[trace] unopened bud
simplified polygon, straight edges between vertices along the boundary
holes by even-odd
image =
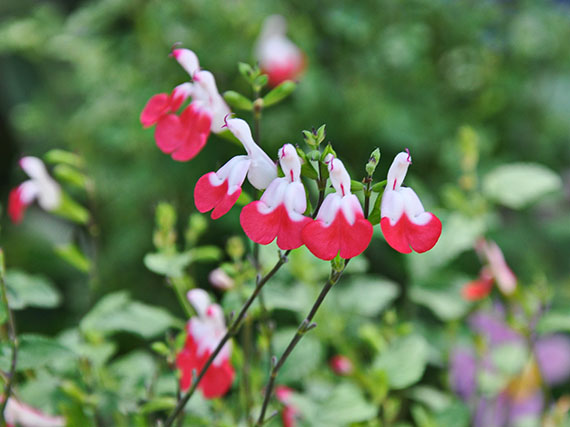
[[[226,290],[232,289],[234,286],[234,281],[224,270],[220,268],[216,268],[210,272],[208,278],[211,284],[215,287],[219,289]]]
[[[156,209],[156,223],[158,227],[162,230],[167,230],[172,228],[175,226],[177,217],[176,212],[172,204],[165,202],[160,202]]]
[[[334,373],[338,375],[349,375],[353,372],[354,368],[352,362],[346,356],[340,355],[335,355],[330,359],[329,364]]]
[[[367,163],[365,168],[368,175],[370,177],[373,175],[375,170],[378,165],[381,156],[380,151],[377,147],[371,154],[368,163]]]

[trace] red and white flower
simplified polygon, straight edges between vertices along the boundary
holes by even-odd
[[[402,253],[409,253],[413,250],[420,253],[430,250],[436,243],[441,235],[442,227],[441,221],[432,213],[426,212],[419,198],[411,188],[401,186],[411,162],[411,156],[408,150],[396,156],[388,172],[387,184],[382,198],[381,209],[381,229],[388,244],[396,250]]]
[[[276,86],[284,81],[296,79],[303,71],[305,67],[305,59],[303,54],[299,48],[286,37],[287,24],[283,16],[277,15],[272,15],[267,18],[264,23],[256,47],[256,54],[262,71],[268,75],[269,81],[269,85]]]
[[[345,375],[351,375],[354,371],[354,367],[350,359],[343,355],[338,354],[329,359],[329,364],[331,368],[335,374],[344,376]]]
[[[212,304],[206,291],[199,289],[194,289],[188,292],[188,299],[197,312],[197,316],[190,319],[187,325],[187,337],[185,345],[181,352],[177,355],[176,364],[181,373],[180,386],[182,390],[187,390],[191,386],[193,370],[200,371],[227,331],[222,310],[218,304]],[[205,398],[209,399],[223,396],[230,388],[233,382],[235,373],[230,361],[231,349],[231,342],[227,342],[211,364],[198,386]]]
[[[64,417],[58,416],[51,416],[44,413],[15,399],[13,396],[8,399],[4,413],[4,417],[7,427],[13,427],[17,426],[26,427],[61,427],[65,425],[65,421]],[[0,401],[4,400],[3,396]]]
[[[301,233],[303,227],[312,220],[304,215],[306,208],[306,193],[300,177],[301,171],[301,162],[295,148],[290,144],[285,144],[279,151],[279,161],[285,176],[273,179],[259,201],[251,202],[243,208],[240,217],[240,222],[247,236],[256,243],[267,245],[277,238],[277,246],[283,250],[296,249],[303,244]]]
[[[235,156],[216,172],[211,172],[204,175],[198,180],[194,190],[194,198],[197,209],[203,213],[212,210],[211,218],[216,219],[227,213],[235,203],[241,194],[241,187],[246,177],[254,187],[260,190],[266,188],[277,175],[277,169],[275,164],[269,157],[253,140],[250,128],[244,120],[238,119],[227,119],[226,124],[229,129],[242,143],[248,155]]]
[[[343,258],[348,259],[357,256],[367,248],[372,238],[373,228],[370,222],[364,218],[363,210],[357,197],[350,190],[351,182],[350,177],[344,166],[342,161],[329,154],[325,160],[328,166],[330,180],[336,192],[327,195],[319,210],[315,220],[309,223],[302,231],[302,239],[309,250],[317,257],[324,260],[331,260],[339,254]]]
[[[152,96],[141,113],[140,120],[145,128],[156,124],[155,133],[155,140],[158,146],[163,152],[171,155],[174,160],[181,161],[187,161],[196,156],[205,145],[210,132],[218,133],[222,131],[225,116],[230,113],[229,108],[219,93],[213,75],[208,71],[200,70],[198,59],[194,53],[187,49],[174,49],[172,54],[192,78],[193,82],[187,82],[175,87],[171,94],[162,93]],[[179,115],[175,114],[190,96],[193,100]]]
[[[461,292],[464,299],[470,301],[475,301],[480,300],[490,294],[494,281],[493,276],[489,268],[485,267],[480,270],[479,277],[475,280],[469,282],[464,285]]]
[[[25,210],[36,199],[40,207],[47,211],[52,211],[56,209],[60,206],[62,197],[61,189],[59,185],[48,173],[44,164],[39,158],[30,156],[20,159],[20,167],[26,172],[30,179],[24,182],[10,192],[8,204],[8,213],[13,223],[21,223]]]
[[[276,387],[275,393],[277,398],[284,406],[281,414],[282,418],[283,427],[295,427],[297,424],[297,418],[299,414],[298,410],[292,403],[291,398],[294,391],[290,388],[282,385]]]

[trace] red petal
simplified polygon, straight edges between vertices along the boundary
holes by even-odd
[[[396,224],[391,225],[389,218],[385,217],[381,219],[381,229],[388,244],[396,250],[402,253],[409,253],[413,250],[419,253],[425,252],[433,248],[441,235],[442,227],[441,221],[434,215],[430,213],[431,217],[430,221],[423,225],[419,225],[412,223],[404,212]]]
[[[193,158],[199,153],[206,143],[210,133],[211,121],[211,116],[206,112],[197,108],[191,103],[182,113],[180,117],[182,128],[184,132],[181,142],[177,149],[172,154],[172,159],[179,161],[187,161]]]
[[[235,191],[230,195],[227,194],[228,186],[227,181],[224,181],[218,186],[211,185],[210,176],[215,175],[214,171],[204,175],[203,175],[196,184],[194,191],[194,198],[196,207],[202,214],[213,209],[211,216],[212,219],[217,219],[227,213],[235,203],[241,194],[241,188]]]
[[[463,298],[469,301],[476,301],[488,296],[492,289],[493,280],[489,281],[479,279],[466,283],[462,289],[462,294]]]
[[[169,95],[165,93],[161,93],[153,96],[149,99],[142,111],[140,115],[140,121],[144,127],[148,127],[158,122],[159,119],[170,111],[170,106],[171,100]]]
[[[242,210],[240,217],[240,222],[245,233],[252,241],[265,245],[271,243],[277,236],[277,244],[279,248],[284,250],[295,249],[302,245],[301,230],[312,220],[306,216],[300,221],[295,221],[291,220],[284,206],[280,205],[268,214],[263,214],[259,211],[260,201],[256,201],[245,206]]]
[[[340,252],[341,257],[347,259],[355,257],[364,251],[368,246],[371,240],[373,232],[373,228],[369,221],[360,216],[357,216],[355,223],[350,225],[340,210],[333,222],[327,227],[322,220],[316,220],[309,224],[303,229],[302,234],[303,241],[309,250],[317,257],[324,260],[331,260]]]
[[[22,201],[21,196],[21,191],[19,187],[18,188],[12,189],[9,195],[8,208],[8,213],[13,223],[16,224],[20,223],[22,221],[27,205]]]
[[[155,140],[158,147],[166,154],[170,154],[180,146],[184,137],[184,130],[179,117],[173,114],[168,114],[161,118],[158,122],[155,129]]]

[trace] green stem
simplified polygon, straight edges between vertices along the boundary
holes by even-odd
[[[8,319],[9,337],[12,347],[12,355],[10,369],[7,375],[7,379],[4,387],[3,400],[0,406],[0,425],[5,425],[4,413],[5,413],[6,406],[12,392],[13,380],[15,375],[18,355],[18,341],[15,320],[13,313],[9,306],[7,295],[7,290],[4,277],[5,268],[4,259],[4,252],[0,247],[0,285],[2,302],[8,314]]]
[[[268,383],[266,387],[264,399],[260,414],[256,424],[259,427],[265,423],[265,415],[273,390],[276,378],[280,369],[284,364],[291,353],[302,338],[305,333],[314,328],[317,324],[311,323],[316,313],[330,290],[338,281],[342,275],[348,263],[347,259],[342,270],[338,271],[332,270],[329,278],[321,291],[309,313],[299,326],[294,336],[281,356],[272,367]]]
[[[187,298],[186,293],[186,287],[183,280],[174,278],[167,278],[167,280],[174,290],[180,305],[183,309],[187,318],[189,318],[195,315],[195,311],[190,303]]]
[[[268,282],[287,261],[287,257],[292,250],[289,250],[280,255],[279,259],[271,270],[257,282],[256,288],[242,307],[238,315],[233,320],[226,333],[208,359],[193,382],[190,388],[179,402],[167,419],[164,424],[165,427],[170,427],[173,423],[182,412],[185,406],[194,393],[206,372],[227,341],[238,332],[242,322],[249,308],[256,298],[265,284]]]

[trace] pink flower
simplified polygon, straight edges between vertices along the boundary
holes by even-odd
[[[253,140],[250,128],[244,120],[238,119],[228,119],[226,122],[229,129],[242,143],[248,155],[235,156],[216,172],[211,172],[204,175],[198,180],[194,190],[194,198],[197,209],[202,213],[212,210],[211,218],[216,219],[227,213],[235,203],[241,194],[241,187],[247,175],[249,181],[256,188],[261,190],[267,187],[273,179],[277,177],[277,169],[275,164],[259,146]]]
[[[413,250],[420,253],[430,250],[436,243],[441,235],[442,225],[440,220],[433,214],[425,211],[420,199],[411,188],[401,186],[411,162],[409,151],[401,152],[395,158],[388,172],[387,185],[383,194],[381,206],[381,229],[388,244],[396,250],[402,253],[409,253]]]
[[[170,154],[175,161],[188,161],[197,155],[204,146],[211,131],[217,133],[221,132],[224,122],[224,117],[231,112],[218,91],[213,75],[208,71],[200,70],[198,59],[194,53],[187,49],[174,49],[172,54],[193,79],[193,83],[187,82],[176,87],[170,95],[163,93],[155,95],[147,102],[140,116],[141,123],[146,127],[156,124],[155,133],[155,140],[159,148],[166,154]],[[179,116],[175,114],[190,96],[193,100],[182,112]]]
[[[296,79],[303,71],[305,67],[305,61],[304,56],[300,49],[286,37],[286,33],[287,25],[285,19],[279,15],[272,15],[265,20],[256,48],[256,54],[262,71],[268,75],[269,79],[269,85],[276,86],[284,81]]]
[[[4,418],[8,427],[13,427],[17,426],[26,427],[61,427],[65,425],[65,419],[60,416],[51,416],[44,413],[17,400],[13,396],[8,399],[4,413]],[[3,401],[3,396],[0,400]]]
[[[210,272],[208,278],[210,283],[215,287],[222,290],[228,290],[233,288],[235,284],[233,279],[221,268],[216,268]]]
[[[197,312],[197,316],[190,319],[187,326],[187,339],[184,347],[176,357],[176,364],[181,373],[180,384],[181,390],[186,390],[191,386],[193,369],[198,374],[227,331],[221,307],[216,304],[211,304],[208,294],[203,289],[194,289],[188,292],[188,299]],[[234,380],[235,372],[230,362],[231,348],[231,342],[227,342],[206,372],[198,387],[202,392],[205,398],[209,399],[222,396],[229,390]]]
[[[476,251],[486,260],[488,268],[502,293],[507,295],[511,294],[516,290],[517,278],[507,264],[503,254],[496,242],[482,239],[477,242]]]
[[[328,165],[330,180],[336,192],[327,195],[317,214],[315,221],[310,222],[302,231],[302,239],[309,250],[317,257],[324,260],[331,260],[340,253],[341,257],[347,259],[357,256],[367,248],[372,238],[373,228],[369,221],[364,218],[363,210],[357,197],[350,192],[351,180],[342,162],[329,154],[325,160]]]
[[[10,192],[8,204],[8,213],[13,223],[17,224],[21,222],[26,208],[36,199],[41,207],[47,211],[52,211],[56,209],[60,206],[62,197],[60,185],[52,179],[48,173],[44,164],[39,158],[29,156],[21,159],[20,164],[21,168],[27,173],[30,179],[24,182]]]
[[[297,424],[296,419],[299,412],[291,403],[291,397],[293,390],[285,386],[277,386],[275,392],[277,398],[284,406],[282,413],[282,419],[283,427],[295,427]]]
[[[279,161],[285,176],[280,178],[276,178],[271,182],[259,201],[251,202],[243,208],[240,217],[240,222],[247,236],[256,243],[268,244],[277,238],[277,246],[283,250],[296,249],[302,245],[301,230],[311,219],[303,215],[306,209],[306,197],[305,190],[300,178],[301,163],[294,147],[290,144],[285,144],[279,151]]]
[[[353,372],[354,368],[352,363],[350,359],[345,356],[341,355],[335,355],[330,359],[329,364],[334,373],[338,375],[349,375]]]

